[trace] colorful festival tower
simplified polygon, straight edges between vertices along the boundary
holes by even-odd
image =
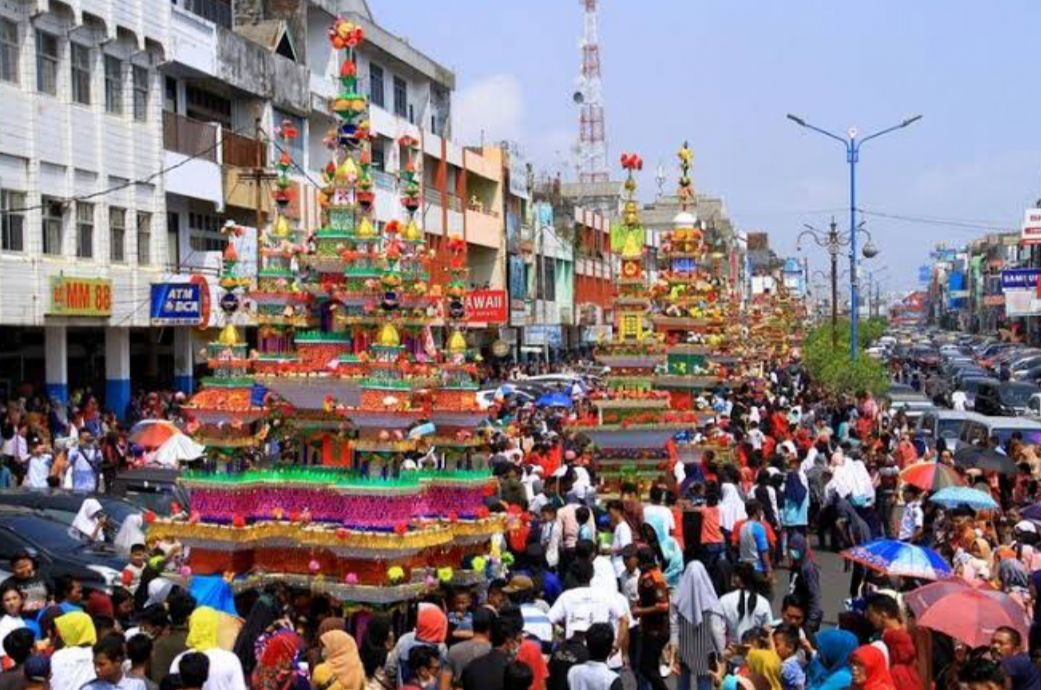
[[[649,321],[651,303],[645,266],[646,231],[639,218],[634,173],[642,168],[642,161],[637,154],[622,154],[621,162],[628,175],[624,185],[626,193],[621,222],[611,229],[611,250],[620,256],[620,268],[614,305],[616,338],[612,341],[599,343],[595,355],[597,361],[611,369],[604,379],[606,391],[591,401],[597,412],[597,422],[580,429],[597,446],[596,460],[610,490],[617,490],[619,482],[626,480],[646,484],[668,470],[675,459],[673,435],[698,425],[702,416],[695,412],[670,410],[670,393],[654,389],[655,372],[666,363],[667,351],[661,337],[656,335]]]
[[[691,171],[693,152],[685,142],[678,152],[680,175],[677,193],[680,203],[680,211],[673,220],[673,228],[661,237],[659,257],[661,263],[657,281],[651,291],[654,301],[652,321],[666,350],[665,361],[654,381],[655,388],[669,392],[672,406],[678,409],[692,409],[694,397],[703,391],[717,387],[724,381],[728,369],[722,364],[729,361],[729,340],[726,336],[729,288],[721,275],[719,259],[713,262],[709,252],[709,241],[697,217],[689,210],[695,200]]]
[[[484,579],[497,554],[489,553],[491,536],[504,530],[503,519],[489,515],[483,499],[495,486],[479,448],[482,442],[477,426],[485,417],[476,404],[475,366],[465,337],[466,243],[450,237],[446,285],[431,285],[433,259],[417,217],[421,201],[420,144],[407,136],[398,142],[406,152],[398,179],[404,220],[378,224],[373,217],[374,200],[367,98],[358,90],[355,48],[364,38],[361,27],[339,18],[330,30],[331,43],[344,54],[339,73],[340,91],[330,106],[340,122],[326,141],[332,152],[319,196],[323,225],[310,233],[297,227],[284,211],[290,200],[288,173],[294,163],[285,151],[295,132],[288,122],[280,128],[274,218],[262,237],[256,290],[243,294],[246,284],[229,277],[228,307],[250,302],[258,329],[257,349],[250,354],[234,326],[228,325],[211,349],[217,374],[188,406],[202,430],[237,429],[241,439],[261,448],[254,470],[211,474],[187,472],[182,481],[192,495],[188,519],[154,523],[151,534],[178,539],[191,548],[190,567],[197,573],[254,573],[237,581],[249,587],[269,578],[328,591],[350,602],[390,603],[416,597],[437,581],[465,582]],[[216,410],[230,392],[243,409]],[[439,348],[434,328],[445,329],[444,346]]]

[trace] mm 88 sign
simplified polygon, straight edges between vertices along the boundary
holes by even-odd
[[[109,317],[112,312],[112,288],[111,281],[107,279],[83,278],[64,276],[53,276],[51,280],[51,302],[48,314],[58,316]]]

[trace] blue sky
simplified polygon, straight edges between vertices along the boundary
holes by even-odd
[[[848,222],[848,180],[844,154],[839,144],[799,128],[784,118],[789,111],[837,133],[855,125],[863,135],[921,112],[925,118],[914,126],[866,144],[858,168],[858,205],[868,210],[914,217],[969,221],[969,227],[868,217],[868,225],[882,253],[867,266],[882,270],[889,289],[913,287],[916,269],[937,241],[957,245],[996,228],[1018,229],[1024,208],[1041,196],[1041,90],[1037,86],[1037,26],[1041,24],[1041,3],[1029,0],[982,2],[965,0],[751,1],[741,0],[602,0],[600,29],[609,159],[614,167],[622,151],[638,151],[649,169],[641,183],[644,199],[653,196],[653,168],[662,160],[675,185],[675,150],[688,138],[695,152],[694,180],[697,191],[724,196],[732,219],[744,230],[766,230],[779,253],[794,253],[795,239],[804,222],[824,227],[833,212],[844,227]],[[511,137],[547,172],[565,167],[577,128],[577,111],[571,100],[578,68],[582,10],[579,0],[453,0],[423,3],[412,0],[369,0],[378,22],[456,72],[455,132],[466,143],[477,143],[483,130],[488,141]],[[827,266],[824,252],[809,251],[811,269]]]

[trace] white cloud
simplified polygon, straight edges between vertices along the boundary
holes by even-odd
[[[479,145],[483,136],[484,143],[491,143],[505,139],[520,140],[523,134],[524,102],[520,83],[513,75],[498,74],[487,77],[469,85],[459,91],[454,100],[453,138],[465,145]]]

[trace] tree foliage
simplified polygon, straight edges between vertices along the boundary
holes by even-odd
[[[877,317],[860,321],[858,336],[860,353],[854,363],[850,358],[850,323],[845,320],[839,322],[836,346],[832,346],[832,335],[830,322],[819,325],[808,333],[803,345],[803,361],[811,378],[829,394],[834,395],[845,393],[853,395],[861,391],[868,391],[879,396],[888,389],[890,379],[884,364],[865,355],[863,351],[866,346],[886,333],[887,320]]]

